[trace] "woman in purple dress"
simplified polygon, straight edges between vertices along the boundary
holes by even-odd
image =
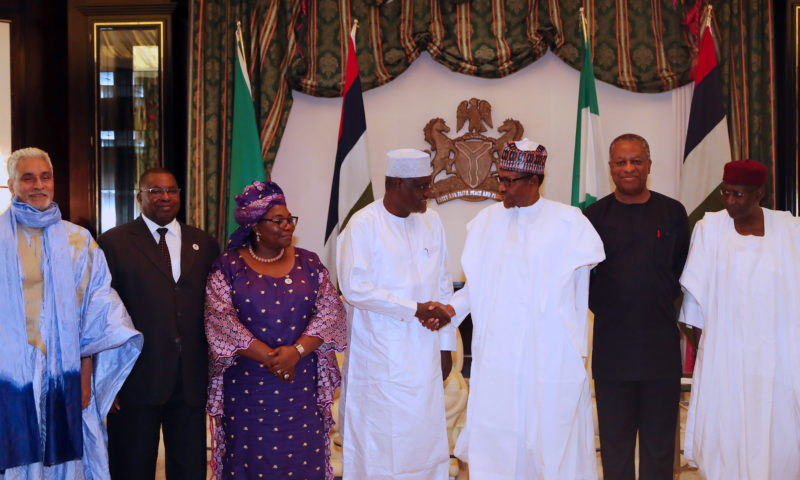
[[[206,329],[210,354],[210,377],[207,409],[212,421],[212,470],[214,478],[288,478],[329,480],[334,477],[329,460],[329,430],[333,423],[330,411],[334,391],[341,382],[335,352],[345,349],[345,310],[325,268],[315,253],[292,246],[292,237],[297,219],[289,213],[281,188],[271,182],[255,182],[236,198],[235,219],[240,226],[231,237],[228,250],[219,257],[211,270],[207,286]]]

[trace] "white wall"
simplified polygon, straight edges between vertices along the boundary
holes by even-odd
[[[0,21],[0,185],[5,187],[7,183],[6,157],[11,153],[11,85],[10,81],[11,77],[10,72],[11,67],[10,58],[10,23]],[[8,206],[10,202],[10,194],[7,188],[0,188],[0,212],[4,211]]]
[[[508,117],[519,120],[525,128],[525,136],[545,146],[549,154],[543,191],[545,197],[569,204],[570,198],[579,73],[548,52],[543,58],[513,75],[500,79],[483,79],[454,73],[432,60],[427,53],[416,60],[406,72],[388,84],[364,93],[371,176],[376,198],[383,195],[384,153],[389,150],[404,147],[430,149],[423,137],[422,129],[430,118],[443,117],[451,129],[451,139],[465,133],[456,131],[456,107],[462,100],[477,97],[491,102],[493,125],[498,126]],[[322,253],[324,232],[339,125],[341,98],[324,99],[293,92],[294,103],[271,176],[285,191],[290,210],[301,218],[295,235],[298,246]],[[597,81],[599,107],[605,146],[620,133],[632,132],[644,136],[650,143],[653,162],[650,183],[652,189],[673,197],[677,195],[679,169],[685,126],[684,119],[691,97],[691,84],[676,91],[657,94],[636,94]],[[450,269],[455,280],[464,280],[460,262],[466,223],[481,209],[491,204],[491,200],[476,203],[456,200],[440,205],[433,201],[428,205],[439,212],[447,231]],[[486,135],[499,136],[495,130]]]

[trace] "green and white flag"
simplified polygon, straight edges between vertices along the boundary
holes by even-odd
[[[240,26],[237,26],[236,43],[237,63],[235,67],[231,157],[228,190],[228,199],[227,236],[233,233],[238,226],[234,219],[235,202],[234,197],[243,192],[244,188],[256,180],[265,181],[266,177],[262,154],[259,134],[256,121],[248,72],[244,55],[244,48]]]
[[[572,184],[571,204],[583,209],[610,193],[608,174],[603,153],[599,113],[592,63],[591,48],[583,19],[584,31],[584,39],[582,51],[583,58],[581,67],[575,145]]]

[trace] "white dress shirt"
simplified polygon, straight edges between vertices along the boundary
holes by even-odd
[[[165,226],[168,230],[165,236],[165,240],[169,251],[173,278],[176,284],[181,274],[180,258],[181,250],[181,230],[180,225],[175,218]],[[161,227],[146,216],[142,214],[143,219],[158,245],[160,239],[160,234],[156,230]]]

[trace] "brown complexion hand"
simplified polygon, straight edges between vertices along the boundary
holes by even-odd
[[[118,413],[121,409],[121,408],[118,395],[117,397],[116,395],[109,410],[109,414],[111,414]]]
[[[274,355],[274,350],[264,343],[258,340],[254,340],[248,348],[237,351],[236,353],[249,359],[254,360],[269,368],[268,363]],[[271,373],[276,374],[274,370],[270,369]]]
[[[313,352],[323,344],[322,339],[315,337],[306,335],[302,335],[295,343],[303,346],[304,352],[302,356],[294,345],[288,346],[281,346],[274,350],[271,358],[267,361],[267,365],[273,373],[280,379],[285,382],[290,382],[294,380],[295,376],[295,368],[297,363],[302,357],[307,356]],[[284,378],[285,373],[289,373],[289,379]]]
[[[453,306],[449,305],[443,305],[443,307],[451,318],[455,316],[457,314],[456,313]]]
[[[701,337],[702,335],[702,329],[697,327],[693,327],[694,334],[694,338],[695,342],[694,341],[693,349],[695,357],[697,356],[699,346]]]
[[[93,361],[92,357],[81,358],[81,399],[82,409],[87,408],[91,402],[92,390]]]
[[[455,314],[453,307],[449,305],[444,305],[439,302],[418,303],[417,317],[419,318],[422,325],[432,331],[436,331],[449,323]]]
[[[443,380],[447,379],[453,367],[452,352],[448,351],[441,351],[441,360],[442,376]]]
[[[277,377],[282,381],[289,382],[293,380],[295,375],[295,367],[300,359],[299,352],[292,346],[281,346],[273,350],[273,355],[264,363],[270,370]],[[288,373],[290,378],[283,378]]]
[[[415,315],[420,321],[422,325],[432,331],[435,331],[450,322],[450,314],[445,308],[445,306],[438,302],[426,302],[417,304],[417,310]]]
[[[455,312],[454,308],[450,305],[446,305],[436,302],[441,309],[445,312],[448,317],[444,322],[440,321],[438,327],[440,329],[449,323],[450,323],[451,319],[455,316]]]

